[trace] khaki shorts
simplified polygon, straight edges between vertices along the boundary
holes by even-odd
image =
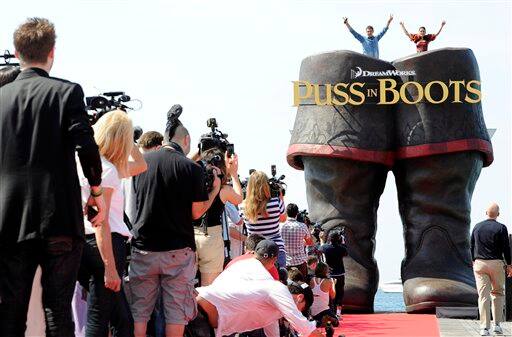
[[[206,236],[202,228],[195,228],[194,230],[195,234],[196,250],[198,264],[198,268],[201,273],[219,273],[223,271],[224,259],[224,242],[222,234],[222,226],[218,226],[208,227]]]
[[[194,281],[196,274],[196,255],[190,248],[161,252],[150,252],[132,248],[132,252],[129,270],[129,280],[128,284],[130,296],[130,306],[135,323],[147,323],[154,309],[157,298],[161,292],[166,322],[170,324],[185,325],[197,315],[197,305],[195,299]]]

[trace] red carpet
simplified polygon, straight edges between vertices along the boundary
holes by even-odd
[[[341,335],[348,337],[365,337],[369,336],[390,337],[439,337],[439,330],[437,320],[435,315],[417,315],[411,314],[400,313],[396,314],[380,314],[358,315],[344,315],[340,327],[335,329],[334,337]]]

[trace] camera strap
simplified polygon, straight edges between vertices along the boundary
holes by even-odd
[[[225,252],[225,257],[230,258],[231,254],[230,250],[229,229],[227,215],[225,211],[222,214],[222,228],[224,244]]]

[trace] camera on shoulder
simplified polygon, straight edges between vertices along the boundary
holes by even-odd
[[[277,173],[276,169],[276,165],[271,165],[271,178],[269,178],[269,181],[271,197],[278,197],[282,194],[284,197],[286,190],[286,183],[284,182],[285,176],[286,175],[282,175],[278,177],[276,177]]]
[[[215,118],[209,118],[207,121],[207,127],[211,128],[210,132],[201,136],[198,146],[199,148],[199,152],[202,153],[210,149],[215,148],[220,149],[224,154],[226,151],[229,157],[234,154],[234,144],[230,143],[227,139],[228,135],[224,133],[219,130],[217,122]]]

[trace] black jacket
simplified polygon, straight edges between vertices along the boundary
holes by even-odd
[[[85,174],[91,185],[99,185],[101,181],[101,163],[98,150],[85,108],[83,91],[79,85],[63,80],[50,77],[44,70],[37,68],[29,68],[21,72],[16,80],[0,88],[0,247],[31,239],[55,236],[69,236],[81,238],[84,234],[80,190],[75,159],[75,151],[77,151]]]

